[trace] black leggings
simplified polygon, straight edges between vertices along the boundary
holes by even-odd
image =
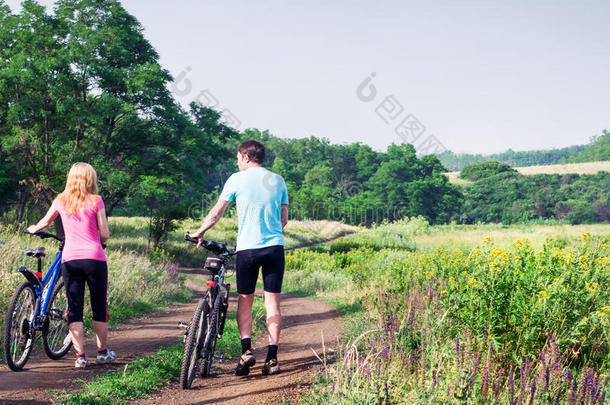
[[[106,261],[91,260],[87,259],[85,260],[75,260],[64,262],[62,268],[62,276],[65,284],[68,304],[68,312],[67,317],[68,323],[83,321],[84,294],[85,284],[87,284],[90,292],[93,321],[108,322],[109,318],[107,304],[108,269]]]

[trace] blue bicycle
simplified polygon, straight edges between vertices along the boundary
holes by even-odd
[[[61,278],[61,260],[64,243],[63,239],[46,231],[41,231],[34,234],[42,239],[53,238],[59,241],[59,250],[53,262],[44,276],[42,274],[42,259],[45,255],[45,248],[41,247],[37,249],[28,250],[23,254],[37,259],[37,273],[23,267],[18,270],[27,280],[18,287],[13,295],[9,305],[6,317],[4,336],[4,351],[6,363],[14,371],[20,371],[25,366],[31,353],[35,336],[39,330],[42,334],[43,348],[48,357],[54,360],[60,359],[69,351],[72,345],[66,318],[68,308],[64,284]]]

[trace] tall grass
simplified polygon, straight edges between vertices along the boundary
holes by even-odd
[[[349,238],[354,243],[320,249],[291,252],[287,258],[287,279],[291,289],[311,292],[320,284],[319,297],[351,301],[363,306],[370,319],[369,328],[358,325],[363,334],[344,345],[337,366],[327,370],[327,384],[314,396],[308,398],[308,402],[367,403],[537,403],[550,398],[550,403],[570,403],[574,400],[595,404],[600,400],[610,366],[610,290],[603,287],[610,285],[610,234],[594,235],[587,233],[577,236],[547,237],[538,248],[526,238],[517,239],[500,249],[490,237],[472,248],[440,247],[436,248],[413,246],[413,240],[446,231],[403,222],[367,231],[371,237],[356,235]],[[397,248],[396,237],[388,238],[392,248],[382,247],[372,235],[382,235],[403,226],[402,248]],[[468,356],[463,360],[453,346],[468,346]],[[534,396],[518,395],[522,389]],[[520,367],[529,370],[521,375]],[[465,231],[478,231],[472,226]]]

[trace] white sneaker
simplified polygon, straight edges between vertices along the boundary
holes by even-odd
[[[78,368],[84,368],[88,366],[89,362],[87,358],[85,357],[77,357],[76,361],[75,362],[75,367]]]
[[[106,354],[98,354],[97,357],[97,362],[100,363],[108,363],[114,361],[117,357],[115,352],[108,349]]]

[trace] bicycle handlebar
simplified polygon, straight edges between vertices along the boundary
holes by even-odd
[[[26,230],[22,231],[27,234],[40,237],[41,239],[52,238],[53,238],[60,242],[63,242],[64,240],[53,234],[49,232],[45,231],[40,231],[36,233],[31,233]],[[106,250],[107,245],[105,243],[101,243],[102,248]]]
[[[201,246],[210,251],[218,255],[227,255],[231,256],[236,254],[236,250],[229,250],[226,243],[213,241],[203,240]],[[190,242],[196,244],[200,241],[196,238],[191,237],[188,233],[185,236],[185,240]]]
[[[26,230],[22,231],[27,234],[40,237],[41,239],[52,238],[56,239],[57,241],[61,242],[64,240],[49,232],[45,231],[40,231],[35,233],[31,233]]]

